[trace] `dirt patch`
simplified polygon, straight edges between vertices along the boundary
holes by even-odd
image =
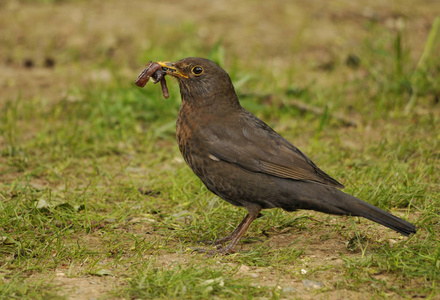
[[[112,297],[110,293],[113,290],[117,287],[121,286],[121,281],[114,277],[99,277],[95,276],[91,277],[66,277],[65,273],[57,271],[55,271],[55,276],[51,282],[58,290],[60,295],[64,295],[68,300],[81,300],[100,299],[105,295],[105,299],[122,299],[118,297]]]

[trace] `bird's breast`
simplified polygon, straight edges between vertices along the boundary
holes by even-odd
[[[203,176],[205,168],[206,160],[208,159],[203,139],[201,137],[201,130],[203,130],[204,124],[208,121],[209,117],[207,119],[206,115],[202,118],[203,114],[197,113],[192,109],[191,105],[183,103],[180,109],[176,125],[176,136],[180,151],[185,161],[197,176]]]

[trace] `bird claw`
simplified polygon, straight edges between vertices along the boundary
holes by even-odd
[[[205,240],[199,241],[196,242],[198,243],[208,245],[216,245],[214,246],[222,245],[231,240],[231,239],[229,236],[227,237],[215,240],[203,241]]]
[[[210,240],[208,241],[202,240],[198,241],[196,241],[196,243],[206,245],[216,245],[216,241],[212,241]]]
[[[228,247],[224,248],[220,246],[218,246],[217,245],[216,250],[209,250],[202,248],[197,248],[193,247],[189,248],[194,252],[197,252],[203,254],[208,257],[220,254],[221,255],[227,255],[231,254],[236,253],[233,249],[228,249]]]

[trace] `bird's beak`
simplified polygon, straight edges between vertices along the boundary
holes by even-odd
[[[162,62],[161,60],[160,62],[156,62],[162,67],[162,71],[164,71],[167,75],[171,75],[176,77],[187,78],[188,78],[188,76],[174,65],[174,63],[166,61]]]

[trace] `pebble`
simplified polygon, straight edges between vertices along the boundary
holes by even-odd
[[[249,267],[245,265],[241,265],[237,272],[242,273],[248,272],[250,269]]]
[[[304,285],[307,290],[315,290],[323,288],[325,286],[321,282],[315,281],[304,279],[302,281]]]
[[[172,215],[176,220],[176,221],[181,222],[191,222],[193,218],[190,211],[185,210],[178,213],[176,213]]]
[[[293,287],[287,286],[288,287],[285,287],[281,290],[285,293],[292,293],[296,291]]]

